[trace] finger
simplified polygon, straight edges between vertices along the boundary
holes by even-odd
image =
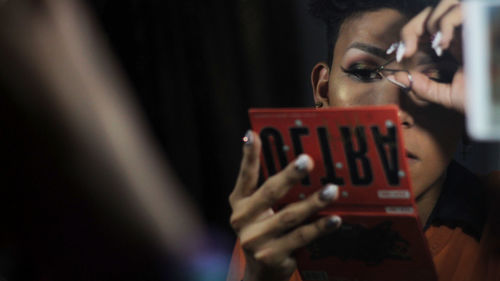
[[[417,51],[420,38],[425,34],[425,23],[432,11],[432,7],[428,7],[425,9],[406,24],[401,31],[401,39],[404,45],[403,57],[410,57],[414,55]]]
[[[284,236],[269,243],[255,254],[255,259],[271,261],[283,259],[283,257],[288,256],[297,249],[308,245],[314,240],[321,236],[336,230],[341,226],[342,221],[339,216],[333,215],[335,216],[324,217],[310,224],[308,224],[298,228]]]
[[[313,160],[308,156],[302,153],[295,161],[291,163],[281,172],[269,178],[259,190],[249,197],[241,199],[237,204],[233,202],[233,212],[230,219],[230,224],[238,234],[244,226],[265,216],[265,212],[275,205],[276,201],[283,197],[293,185],[302,179],[313,167]]]
[[[453,9],[441,20],[439,28],[442,33],[442,37],[441,42],[437,43],[444,51],[449,47],[452,40],[454,36],[455,29],[462,24],[463,20],[462,10],[461,5],[455,5]]]
[[[307,173],[313,169],[314,165],[313,161],[309,155],[301,154],[296,160],[291,163],[282,171],[268,179],[255,193],[250,199],[251,203],[249,205],[253,208],[252,212],[259,212],[275,205],[276,202],[288,193],[289,190],[298,182],[307,175]]]
[[[290,278],[297,268],[297,264],[295,259],[289,255],[288,256],[282,255],[276,255],[272,254],[272,248],[265,248],[270,253],[259,256],[256,260],[255,255],[253,258],[265,268],[270,270],[265,273],[266,280],[289,280]]]
[[[339,191],[338,186],[332,184],[328,184],[321,190],[312,195],[306,200],[295,203],[288,206],[282,210],[270,219],[262,222],[257,226],[261,228],[268,234],[266,235],[275,236],[281,234],[290,229],[295,227],[304,221],[313,214],[326,207],[337,199]]]
[[[243,225],[247,223],[255,223],[266,220],[274,215],[275,213],[273,209],[269,208],[261,212],[256,214],[253,219],[248,219],[248,208],[244,207],[248,204],[249,199],[243,199],[241,204],[238,204],[238,208],[236,208],[231,216],[230,223],[236,231],[240,230]]]
[[[265,220],[269,218],[275,214],[274,210],[271,208],[268,209],[264,211],[256,217],[255,222],[259,222]]]
[[[252,248],[252,245],[261,243],[261,241],[270,240],[295,227],[301,223],[313,214],[322,209],[338,198],[338,186],[329,183],[326,187],[312,195],[306,200],[292,204],[283,209],[270,218],[251,225],[243,230],[240,234],[241,244],[245,247]]]
[[[459,0],[443,0],[438,4],[429,17],[426,23],[426,28],[430,35],[431,34],[435,34],[438,30],[439,32],[439,24],[441,20],[455,5],[459,4]]]
[[[442,83],[437,82],[430,79],[424,74],[417,72],[411,72],[411,74],[413,81],[411,89],[417,97],[433,103],[439,104],[445,107],[454,109],[464,113],[464,103],[463,92],[464,82],[462,71],[458,71],[455,75],[452,84]],[[395,75],[387,77],[389,79],[393,79],[406,86],[410,86],[408,75],[405,73],[396,73]]]
[[[230,202],[233,207],[235,201],[236,201],[251,194],[255,189],[257,185],[259,174],[259,159],[261,144],[260,138],[253,131],[249,130],[245,135],[243,139],[244,140],[243,149],[243,157],[241,162],[239,174],[236,183],[235,187],[230,197]]]

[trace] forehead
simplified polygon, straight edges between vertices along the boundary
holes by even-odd
[[[386,48],[392,43],[399,41],[399,35],[401,28],[409,19],[399,11],[392,9],[385,8],[378,10],[359,13],[352,16],[344,21],[340,29],[334,51],[334,61],[337,56],[342,56],[348,46],[355,42],[360,42],[367,43],[382,48]]]

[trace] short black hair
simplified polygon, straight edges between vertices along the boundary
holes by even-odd
[[[339,31],[342,24],[345,20],[360,13],[378,10],[384,8],[389,8],[397,10],[410,17],[415,15],[422,11],[426,6],[435,6],[439,0],[309,0],[309,12],[315,17],[323,21],[326,25],[328,48],[328,65],[331,66],[333,58],[333,50],[338,37]]]

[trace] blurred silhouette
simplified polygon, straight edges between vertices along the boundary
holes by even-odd
[[[179,280],[190,278],[184,270],[193,266],[191,274],[217,259],[217,251],[210,248],[206,230],[196,210],[184,192],[159,151],[122,75],[114,62],[85,7],[79,1],[40,0],[0,1],[0,131],[2,136],[0,146],[4,169],[1,174],[0,205],[2,227],[0,231],[0,275],[7,280]]]

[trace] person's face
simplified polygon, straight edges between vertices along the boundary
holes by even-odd
[[[391,44],[399,41],[400,28],[409,20],[397,10],[387,9],[382,9],[376,11],[363,13],[346,20],[341,27],[334,51],[333,63],[330,69],[327,64],[321,63],[317,64],[313,70],[312,79],[315,101],[322,102],[324,106],[343,107],[354,106],[394,104],[398,105],[405,144],[414,192],[417,197],[422,194],[430,187],[444,178],[445,171],[456,149],[457,144],[463,131],[463,116],[456,112],[428,102],[416,97],[414,93],[405,91],[384,79],[372,75],[365,69],[373,69],[388,61],[389,57],[385,53]],[[394,62],[386,67],[396,69],[406,69],[426,73],[432,78],[440,78],[439,63],[430,51],[419,51],[414,57],[399,64]]]

